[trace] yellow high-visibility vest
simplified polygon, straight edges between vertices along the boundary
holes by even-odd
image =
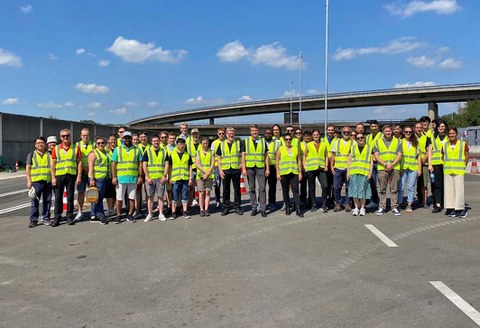
[[[403,153],[401,161],[401,169],[404,170],[410,169],[412,171],[418,171],[418,162],[419,150],[419,146],[415,147],[412,145],[410,145],[410,149],[408,149],[408,145],[406,139],[402,139],[402,153]]]
[[[442,149],[444,146],[448,141],[448,137],[445,137],[442,142],[438,135],[437,137],[432,140],[432,153],[431,164],[434,165],[443,165],[444,163],[443,159],[442,158]]]
[[[252,137],[248,137],[244,140],[245,144],[245,164],[247,168],[252,168],[256,166],[258,168],[265,168],[265,157],[266,147],[265,140],[262,138],[258,139],[256,147],[255,149],[254,141]]]
[[[309,142],[307,145],[308,152],[306,156],[306,170],[308,171],[312,171],[316,170],[320,168],[325,168],[326,164],[325,159],[325,151],[327,150],[327,146],[324,142],[320,142],[318,150],[318,152],[314,142]]]
[[[90,153],[94,150],[94,145],[92,141],[90,141],[86,144],[82,141],[80,141],[76,143],[76,145],[80,150],[82,154],[81,163],[82,161],[82,166],[84,171],[88,171],[88,157]]]
[[[382,138],[377,141],[376,146],[376,147],[379,151],[379,155],[383,162],[388,163],[393,163],[397,156],[397,151],[399,144],[399,140],[396,138],[392,138],[391,142],[388,148],[387,148],[383,138]],[[394,165],[394,170],[400,170],[400,161]],[[386,168],[385,166],[379,163],[378,164],[378,170],[385,170]]]
[[[232,143],[231,150],[228,145],[228,140],[227,142],[226,140],[222,142],[221,147],[221,162],[222,170],[230,169],[230,168],[234,169],[238,169],[240,166],[240,148],[239,141],[237,140]]]
[[[269,164],[271,165],[275,165],[276,163],[276,155],[277,151],[281,145],[281,142],[277,139],[272,139],[269,144],[268,147]]]
[[[213,151],[209,150],[208,149],[205,153],[203,149],[199,149],[197,155],[199,158],[199,160],[205,172],[206,171],[210,168],[211,163],[211,159],[213,155]],[[208,177],[209,179],[213,179],[215,177],[213,171],[212,169],[212,171]]]
[[[457,140],[454,148],[452,149],[450,142],[445,143],[443,148],[444,156],[444,164],[443,168],[444,170],[444,174],[453,175],[465,175],[466,168],[465,161],[465,156],[466,142],[461,140]]]
[[[184,152],[181,159],[180,158],[179,154],[177,151],[173,151],[171,156],[172,160],[172,168],[171,170],[172,174],[171,179],[173,182],[181,180],[189,180],[190,178],[189,165],[190,155],[186,152]]]
[[[104,179],[108,177],[109,176],[110,160],[109,155],[108,157],[107,153],[102,152],[98,149],[94,149],[94,151],[96,158],[94,164],[94,178],[97,179]]]
[[[35,150],[32,154],[31,175],[31,181],[34,182],[43,181],[50,182],[51,180],[50,167],[51,157],[47,150],[42,156]]]
[[[138,167],[138,155],[141,150],[136,146],[132,146],[128,152],[127,151],[126,147],[122,145],[122,146],[117,147],[117,154],[118,158],[117,167],[117,176],[133,176],[137,177],[139,172]]]
[[[338,138],[334,137],[333,138],[331,141],[332,142],[329,142],[327,137],[325,137],[321,139],[321,142],[326,144],[327,148],[328,159],[329,158],[330,159],[332,155],[332,151],[333,147],[337,141]]]
[[[348,142],[344,143],[344,140],[339,138],[336,142],[335,161],[334,167],[340,169],[347,169],[348,165],[348,156],[350,152],[353,143],[351,139],[348,140]]]
[[[370,169],[370,164],[372,157],[372,153],[370,145],[367,144],[366,143],[361,152],[358,146],[358,143],[354,143],[351,149],[351,154],[350,173],[351,175],[356,174],[365,175],[363,176],[368,176]]]
[[[77,175],[77,165],[76,156],[78,151],[76,145],[72,144],[71,145],[68,151],[60,148],[60,145],[57,145],[55,149],[56,155],[57,160],[55,169],[55,176],[59,176],[67,174]]]
[[[280,175],[286,175],[290,173],[297,175],[299,174],[298,161],[298,147],[290,147],[291,153],[290,155],[289,152],[288,153],[286,146],[281,146],[280,149],[280,154],[279,165]]]
[[[163,178],[165,169],[165,163],[166,153],[165,149],[159,149],[157,153],[153,147],[148,147],[147,151],[148,157],[147,167],[151,179],[155,179],[154,180]]]

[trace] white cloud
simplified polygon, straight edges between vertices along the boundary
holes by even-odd
[[[20,103],[18,98],[8,98],[2,101],[3,106],[4,105],[16,105]]]
[[[89,84],[79,83],[74,87],[78,90],[85,93],[102,94],[108,93],[111,90],[106,86],[99,85],[93,84]]]
[[[221,61],[228,62],[233,62],[237,61],[246,56],[248,56],[249,52],[248,51],[239,40],[235,40],[237,41],[227,43],[227,44],[220,49],[217,53],[217,57],[219,57]]]
[[[305,94],[310,95],[318,95],[323,93],[315,89],[310,89],[306,91]]]
[[[185,101],[184,104],[191,105],[197,105],[212,106],[219,105],[225,103],[224,99],[219,98],[217,99],[206,99],[201,96],[199,96],[195,98],[190,98]]]
[[[394,88],[402,88],[419,87],[430,86],[434,86],[437,84],[434,82],[430,81],[426,82],[418,81],[414,83],[399,83],[395,84]]]
[[[237,100],[240,102],[249,102],[253,100],[251,96],[246,95],[241,97]]]
[[[77,56],[81,55],[85,53],[85,49],[84,48],[80,48],[76,50],[76,54]]]
[[[335,61],[352,59],[358,56],[376,54],[396,54],[408,52],[412,51],[419,48],[424,47],[424,45],[422,42],[416,41],[416,38],[408,37],[403,37],[398,39],[392,40],[385,44],[381,45],[377,47],[355,48],[341,48],[337,49],[333,56],[333,58]]]
[[[97,114],[95,112],[91,111],[92,112],[88,112],[87,115],[89,117],[95,116]]]
[[[50,109],[58,109],[64,107],[60,104],[57,104],[57,103],[53,101],[49,101],[45,103],[41,103],[37,104],[37,107],[41,108]]]
[[[453,58],[447,58],[441,62],[439,66],[440,68],[449,69],[457,69],[462,67],[463,65],[464,64],[460,61]]]
[[[437,49],[437,53],[445,53],[450,51],[450,48],[445,46],[443,47],[441,47]]]
[[[283,98],[297,97],[299,96],[299,92],[298,92],[294,90],[288,90],[283,93]]]
[[[58,60],[58,57],[51,53],[49,55],[49,60],[53,61]]]
[[[186,56],[188,52],[184,50],[165,50],[160,47],[155,48],[155,44],[152,42],[145,44],[133,39],[129,40],[119,36],[115,40],[110,48],[106,50],[118,56],[127,62],[136,63],[144,63],[145,61],[152,60],[163,62],[173,63],[181,61]]]
[[[87,107],[90,108],[99,108],[101,107],[101,103],[99,102],[92,102],[88,104]]]
[[[30,5],[21,6],[20,9],[23,13],[27,14],[31,12],[32,12],[33,8],[32,5],[28,4]]]
[[[100,67],[105,67],[109,65],[110,61],[108,60],[100,60],[98,64]]]
[[[190,98],[185,101],[185,103],[190,105],[193,104],[200,104],[205,102],[204,98],[200,96],[199,96],[195,98]]]
[[[75,106],[74,103],[70,102],[66,102],[62,105],[65,107],[74,107]]]
[[[127,107],[135,107],[139,105],[139,104],[133,101],[129,101],[125,103],[124,106]]]
[[[127,110],[126,107],[120,107],[122,108],[118,108],[114,110],[110,110],[110,113],[117,115],[123,115],[127,114]]]
[[[0,49],[0,65],[5,65],[15,67],[21,67],[22,65],[20,56],[16,56],[16,55],[1,48]]]
[[[404,18],[409,17],[422,12],[433,12],[439,14],[452,14],[461,9],[456,0],[437,0],[431,1],[413,0],[406,4],[391,4],[383,6],[393,15],[398,16]]]
[[[415,57],[409,57],[407,60],[407,62],[411,65],[416,67],[423,68],[431,67],[435,66],[436,62],[436,60],[432,58],[425,56],[427,55],[421,55],[423,56]]]
[[[154,108],[152,107],[157,107],[158,103],[154,101],[151,101],[147,102],[147,107]]]

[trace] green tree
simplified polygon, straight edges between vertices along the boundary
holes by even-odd
[[[480,99],[468,101],[465,105],[461,106],[457,109],[457,113],[453,113],[441,116],[441,119],[445,120],[450,126],[460,127],[464,127],[475,126],[480,125]]]
[[[95,123],[95,121],[91,120],[80,120],[80,122],[86,124],[90,124],[94,125]]]

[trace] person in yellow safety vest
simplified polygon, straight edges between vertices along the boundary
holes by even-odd
[[[35,150],[27,155],[26,165],[27,189],[35,188],[35,197],[31,199],[31,207],[29,228],[33,228],[37,225],[40,215],[39,202],[42,197],[42,213],[41,219],[43,224],[47,226],[50,225],[50,211],[52,191],[50,168],[51,157],[49,152],[46,149],[46,141],[44,137],[37,137],[35,140]]]
[[[93,143],[90,139],[90,132],[88,128],[83,128],[80,133],[81,140],[76,143],[76,147],[80,149],[82,156],[82,167],[81,182],[77,186],[77,199],[78,211],[75,217],[75,222],[79,222],[83,220],[83,208],[85,197],[85,191],[87,187],[88,183],[88,158],[89,154],[93,151],[94,147]]]
[[[178,201],[181,200],[183,212],[183,216],[186,220],[191,218],[190,213],[188,210],[188,189],[193,183],[192,159],[185,148],[185,139],[179,137],[177,140],[175,149],[171,152],[166,161],[170,164],[170,168],[169,181],[172,185],[172,215],[169,219],[173,220],[177,218],[176,207]]]
[[[414,128],[410,126],[406,126],[404,129],[405,138],[399,140],[402,146],[402,155],[400,171],[400,175],[401,175],[398,187],[398,205],[403,203],[404,186],[408,186],[408,191],[407,200],[406,213],[410,213],[414,210],[412,207],[415,189],[415,185],[422,174],[422,153],[420,149],[419,141],[415,135]]]
[[[356,138],[356,142],[352,144],[351,150],[348,156],[347,181],[349,182],[348,196],[353,198],[354,208],[352,211],[352,216],[364,216],[366,213],[366,200],[371,198],[371,190],[369,180],[371,179],[373,170],[373,156],[371,147],[367,144],[364,132],[357,132],[355,138]]]
[[[176,137],[175,133],[169,131],[167,139],[167,144],[165,148],[167,152],[167,155],[171,156],[171,153],[175,150],[176,146]],[[165,212],[165,216],[167,217],[171,216],[172,198],[172,186],[169,180],[167,180],[166,185],[167,202],[168,206]]]
[[[383,128],[383,137],[378,140],[374,148],[374,152],[378,165],[378,179],[380,198],[379,208],[376,214],[379,215],[384,215],[386,210],[387,188],[390,187],[392,212],[395,216],[399,216],[400,212],[398,208],[398,184],[400,177],[400,168],[402,156],[402,146],[399,140],[393,137],[392,127],[386,124]]]
[[[143,222],[148,222],[153,220],[153,204],[156,199],[158,203],[158,219],[161,221],[166,221],[166,218],[163,213],[164,207],[165,184],[168,179],[169,164],[166,160],[167,156],[167,151],[160,146],[160,138],[155,134],[151,139],[152,145],[148,147],[143,155],[142,162],[145,179],[145,184],[147,200],[147,209],[148,213]]]
[[[217,156],[216,154],[220,145],[225,139],[225,129],[223,128],[218,128],[217,131],[217,139],[216,139],[212,142],[211,149],[213,151],[215,158],[215,163],[214,172],[215,178],[214,182],[215,190],[216,208],[219,208],[221,204],[221,182],[222,180],[220,176],[218,165],[218,161]]]
[[[198,201],[195,197],[195,189],[197,169],[196,164],[196,158],[198,150],[201,148],[200,135],[199,131],[196,127],[191,130],[191,134],[186,140],[186,151],[188,152],[192,159],[193,164],[192,165],[193,176],[192,185],[189,186],[189,194],[188,208],[190,212],[192,205],[197,205]]]
[[[146,193],[146,188],[145,184],[137,184],[135,203],[134,217],[142,216],[142,211],[143,195],[142,191]],[[137,145],[141,153],[142,158],[151,146],[149,142],[148,132],[143,131],[138,134],[138,139],[139,141]],[[142,168],[142,176],[144,182],[145,180],[145,175],[143,171],[143,165]]]
[[[250,136],[240,142],[242,167],[242,174],[247,177],[249,189],[250,200],[252,211],[250,216],[255,216],[258,214],[257,205],[256,180],[258,183],[258,197],[260,205],[260,213],[263,218],[267,218],[266,209],[266,193],[265,189],[266,185],[266,177],[268,177],[270,170],[268,151],[265,140],[259,136],[258,125],[252,124],[250,127]]]
[[[296,215],[303,218],[303,214],[301,210],[299,192],[299,180],[303,179],[302,172],[302,161],[299,153],[300,147],[292,147],[292,135],[288,134],[284,136],[285,145],[280,147],[277,151],[276,158],[276,164],[277,178],[281,183],[286,215],[290,215],[291,213],[289,190],[291,187],[295,205]]]
[[[332,149],[332,154],[331,158],[330,169],[334,177],[334,185],[335,207],[334,211],[337,212],[342,210],[342,199],[341,192],[344,183],[345,185],[345,200],[344,207],[346,212],[351,212],[351,200],[348,196],[348,183],[347,178],[348,158],[353,142],[351,139],[351,128],[345,125],[342,129],[342,138],[337,139]]]
[[[307,142],[311,142],[312,139],[310,131],[305,131],[304,134],[301,128],[296,128],[293,137],[292,142],[292,146],[295,147],[295,146],[299,147],[299,154],[302,160],[304,155],[305,150],[305,146]],[[304,177],[300,183],[299,190],[300,196],[301,208],[306,207],[310,208],[309,200],[307,192],[307,179],[306,172],[302,165],[302,176]]]
[[[226,130],[226,140],[223,141],[217,151],[218,164],[220,175],[223,181],[223,196],[222,194],[223,207],[221,215],[224,216],[229,213],[230,201],[230,185],[233,184],[234,192],[234,203],[235,213],[238,215],[243,215],[241,208],[241,191],[240,187],[241,169],[241,158],[240,141],[235,139],[235,129],[229,126]]]
[[[110,173],[111,159],[106,149],[106,141],[104,137],[97,137],[95,141],[96,148],[88,155],[88,169],[89,183],[90,187],[97,186],[99,195],[97,203],[91,203],[91,214],[94,218],[94,220],[99,220],[102,225],[108,224],[108,221],[105,216],[103,202],[104,196],[109,184],[111,184]]]
[[[127,130],[128,129],[124,126],[120,126],[118,129],[118,138],[116,140],[117,147],[123,144],[123,135]]]
[[[327,143],[321,142],[319,129],[314,129],[311,135],[314,140],[306,144],[303,157],[303,166],[306,173],[306,177],[308,181],[308,188],[311,207],[311,211],[315,212],[317,208],[316,203],[316,197],[315,193],[316,189],[315,183],[318,178],[322,191],[322,202],[321,211],[324,213],[328,212],[327,201],[327,175],[329,163],[328,156]]]
[[[278,140],[280,143],[282,138],[283,139],[282,135],[282,131],[280,125],[278,124],[274,124],[272,127],[272,135],[273,133],[272,139],[274,140]]]
[[[137,185],[139,184],[143,184],[141,159],[142,161],[142,155],[140,150],[137,146],[133,145],[133,139],[130,131],[125,131],[123,135],[124,144],[115,148],[112,158],[111,172],[112,178],[112,182],[116,187],[116,215],[115,224],[121,224],[121,215],[124,195],[128,193],[128,200],[129,204],[128,208],[127,221],[133,223],[136,221],[133,215],[135,202]]]
[[[276,161],[276,153],[278,149],[281,145],[280,141],[272,138],[272,129],[266,129],[264,132],[264,138],[266,146],[268,151],[269,163],[269,174],[267,178],[268,189],[268,203],[267,207],[271,213],[277,209],[276,202],[276,188],[277,184]]]
[[[372,177],[370,180],[370,185],[372,193],[371,202],[365,206],[368,210],[369,208],[373,209],[377,207],[379,203],[379,196],[377,188],[378,176],[378,164],[374,155],[373,162],[373,166]],[[373,150],[378,140],[383,137],[379,124],[377,120],[370,120],[369,123],[370,134],[366,134],[366,142],[370,147]]]
[[[448,131],[448,142],[443,145],[442,152],[442,156],[444,163],[444,197],[446,213],[449,217],[455,217],[463,219],[467,217],[468,213],[465,207],[465,202],[464,179],[467,165],[469,161],[469,148],[466,141],[458,139],[458,132],[457,128],[451,127]]]
[[[422,164],[421,166],[422,170],[422,175],[417,180],[417,192],[418,206],[427,209],[428,207],[428,186],[429,182],[428,159],[431,146],[431,139],[422,133],[422,122],[416,122],[415,125],[414,130],[418,143],[419,151]]]
[[[326,144],[329,160],[330,161],[332,155],[331,151],[337,139],[334,135],[335,130],[335,126],[332,124],[328,124],[327,127],[326,135],[323,137],[321,142]],[[333,174],[330,169],[326,174],[327,178],[327,208],[329,207],[333,208],[334,204],[333,185]]]
[[[197,174],[198,174],[197,181],[197,185],[199,194],[199,198],[200,216],[202,217],[210,215],[209,209],[210,199],[210,194],[213,186],[213,182],[215,177],[214,173],[214,169],[216,160],[215,158],[214,151],[209,148],[209,140],[206,136],[201,139],[201,148],[198,150],[196,158]]]
[[[431,138],[433,137],[433,133],[431,129],[431,119],[427,116],[423,116],[420,119],[421,124],[422,122],[422,130],[423,134]]]
[[[168,131],[162,131],[159,133],[160,141],[160,148],[165,149],[167,149],[166,148],[168,144]]]
[[[63,193],[65,189],[67,193],[67,210],[66,217],[68,225],[74,225],[75,223],[73,216],[74,206],[74,200],[75,184],[80,184],[82,172],[82,154],[79,148],[75,144],[71,142],[71,131],[67,129],[62,129],[60,132],[61,143],[56,146],[52,152],[51,158],[52,158],[50,167],[51,175],[52,187],[55,188],[55,200],[54,219],[51,225],[53,227],[59,226],[63,209]]]
[[[165,186],[165,191],[164,196],[166,203],[166,209],[164,212],[164,216],[166,216],[170,214],[171,208],[171,187],[168,181],[168,179],[166,179]],[[164,131],[160,132],[160,148],[164,149],[166,153],[167,155],[168,153],[168,146],[169,148],[168,140],[169,132],[167,131]]]
[[[104,216],[109,217],[115,215],[115,209],[116,195],[115,186],[111,182],[111,178],[110,176],[106,189],[104,196],[106,198],[107,206],[107,210]],[[113,155],[114,150],[117,146],[117,141],[116,134],[111,134],[108,136],[106,150],[111,162],[111,159]]]
[[[447,135],[448,131],[448,125],[444,120],[440,120],[437,126],[437,129],[432,138],[432,144],[430,148],[428,163],[429,161],[429,166],[430,178],[433,172],[433,179],[430,180],[433,198],[433,207],[432,213],[440,213],[444,207],[444,164],[441,152],[445,143],[447,143],[448,139]]]

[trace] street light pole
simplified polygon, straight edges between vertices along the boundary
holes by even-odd
[[[291,80],[290,83],[290,125],[293,125],[293,80]]]
[[[303,61],[303,56],[301,50],[299,55],[300,61],[300,72],[299,91],[299,127],[301,130],[302,126],[301,118],[302,104],[302,79]]]
[[[325,119],[324,126],[324,130],[326,136],[327,127],[328,123],[328,59],[329,27],[329,0],[326,0],[326,18],[325,39],[325,81],[324,102]]]

